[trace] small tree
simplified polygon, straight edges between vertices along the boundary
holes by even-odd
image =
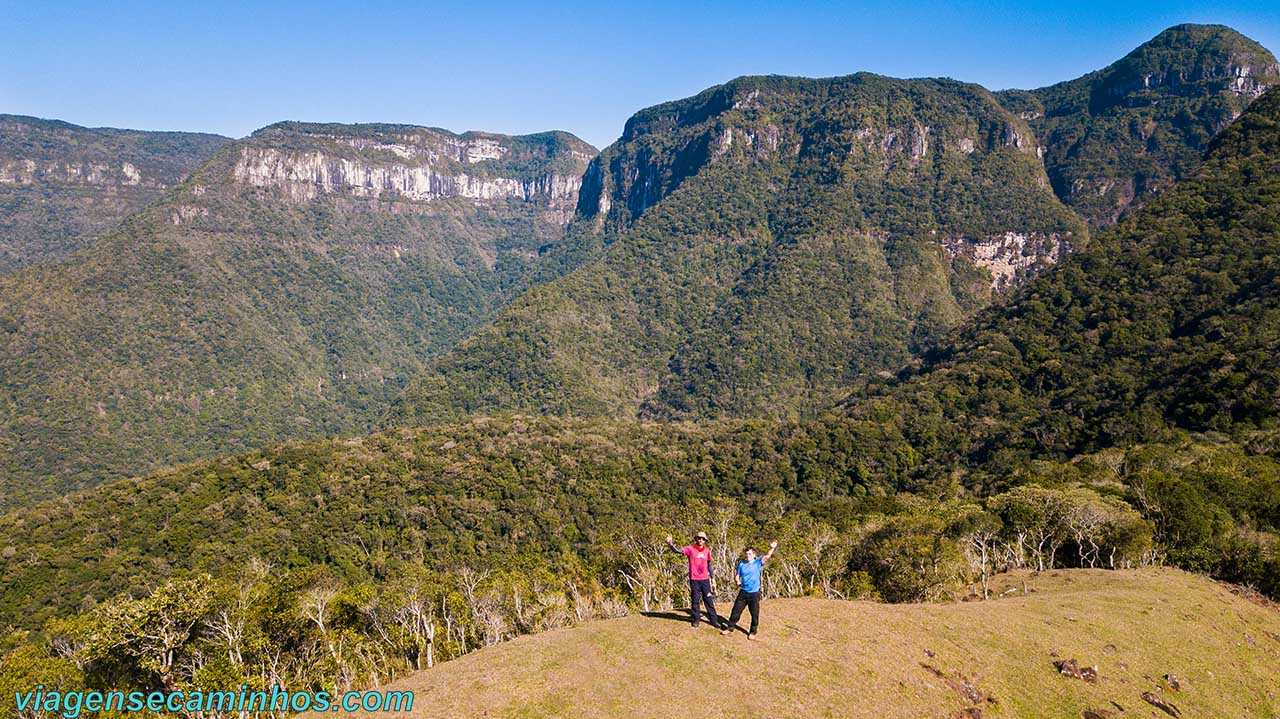
[[[197,627],[210,611],[214,594],[213,581],[208,575],[190,579],[169,581],[154,590],[150,596],[137,600],[122,598],[103,603],[94,611],[91,621],[92,627],[84,645],[85,656],[91,661],[134,661],[141,674],[153,673],[165,689],[173,689],[178,684],[174,669],[182,652],[198,637]],[[140,685],[147,683],[142,677],[138,677]]]

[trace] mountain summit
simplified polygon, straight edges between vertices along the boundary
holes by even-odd
[[[1193,172],[1211,139],[1270,87],[1280,82],[1280,66],[1275,57],[1258,43],[1221,25],[1181,25],[1169,28],[1108,67],[1070,81],[1032,91],[1010,91],[1000,94],[1007,104],[1029,121],[1043,147],[1045,165],[1058,196],[1095,226],[1111,224],[1136,201],[1168,188],[1174,181]]]
[[[1263,639],[1280,631],[1275,611],[1255,604],[1202,577],[1169,570],[1110,572],[1078,570],[1024,577],[1036,593],[1024,596],[1014,577],[1003,577],[1012,596],[997,601],[956,604],[890,605],[805,598],[764,602],[761,640],[690,630],[681,612],[658,612],[597,622],[511,641],[403,678],[385,688],[416,693],[413,712],[369,713],[371,717],[422,717],[549,716],[572,717],[683,716],[696,703],[698,716],[718,719],[747,716],[889,718],[1020,716],[1059,717],[1121,717],[1118,707],[1138,716],[1165,716],[1154,709],[1162,703],[1173,716],[1266,716],[1275,703],[1270,677],[1280,654],[1280,643]],[[1068,676],[1055,666],[1067,663],[1095,669],[1097,682]]]

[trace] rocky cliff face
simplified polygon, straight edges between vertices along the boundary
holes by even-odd
[[[1006,105],[1029,121],[1036,134],[1055,193],[1096,227],[1111,224],[1130,207],[1194,171],[1211,139],[1268,88],[1280,82],[1280,66],[1272,54],[1253,41],[1223,26],[1184,25],[1170,28],[1110,66],[1077,79],[1032,91],[1011,91],[1000,94]]]
[[[1011,231],[977,239],[960,236],[948,236],[943,239],[943,247],[952,262],[967,262],[985,271],[990,276],[990,288],[993,293],[1002,293],[1025,281],[1044,269],[1056,263],[1071,248],[1060,233],[1020,233]]]
[[[348,194],[355,197],[391,197],[425,201],[456,197],[480,200],[511,198],[527,201],[539,200],[576,203],[582,178],[575,176],[547,175],[531,178],[496,177],[492,178],[471,176],[464,172],[455,174],[438,171],[429,161],[420,165],[395,164],[380,166],[356,160],[329,157],[319,152],[305,153],[288,153],[273,149],[256,149],[245,147],[234,169],[235,180],[255,186],[281,188],[295,201],[313,200],[321,193]]]
[[[138,167],[127,161],[114,164],[87,162],[53,161],[43,165],[31,159],[8,160],[0,165],[0,185],[73,184],[107,188],[108,192],[117,187],[131,187],[164,188],[175,184],[175,178],[160,178],[150,174],[144,178]]]
[[[428,128],[385,126],[334,126],[287,123],[261,131],[241,146],[230,173],[235,181],[249,186],[275,189],[295,203],[303,203],[324,195],[377,199],[388,202],[424,202],[461,198],[480,204],[511,200],[535,204],[545,211],[549,220],[566,225],[577,205],[583,167],[596,155],[595,149],[563,132],[517,138],[479,133],[455,134]],[[304,138],[307,146],[281,140]]]
[[[479,203],[508,199],[536,203],[550,211],[560,224],[566,224],[577,204],[582,174],[577,170],[594,156],[594,150],[568,136],[549,138],[544,157],[534,157],[529,144],[508,138],[471,133],[462,136],[423,128],[404,128],[396,130],[374,130],[370,136],[357,137],[320,131],[306,133],[310,140],[328,147],[306,150],[270,146],[276,132],[262,132],[261,142],[245,143],[231,173],[236,181],[257,187],[276,188],[295,202],[306,202],[326,193],[353,197],[426,202],[451,198],[465,198]]]
[[[167,133],[81,127],[67,123],[0,114],[0,274],[34,263],[62,258],[79,249],[129,215],[154,201],[167,189],[174,186],[229,139],[194,133]]]

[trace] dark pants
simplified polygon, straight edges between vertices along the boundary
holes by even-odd
[[[693,625],[697,626],[700,621],[699,602],[704,603],[709,622],[718,627],[721,623],[713,604],[713,596],[709,579],[697,580],[689,579],[690,591],[690,605]]]
[[[749,609],[751,620],[750,633],[755,634],[758,628],[760,592],[749,592],[740,590],[735,600],[729,620],[729,626],[736,627],[744,609]]]

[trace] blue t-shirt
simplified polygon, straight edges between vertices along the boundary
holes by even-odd
[[[759,557],[749,562],[743,561],[738,564],[737,571],[741,581],[742,590],[748,592],[760,592],[761,576],[763,563]]]

